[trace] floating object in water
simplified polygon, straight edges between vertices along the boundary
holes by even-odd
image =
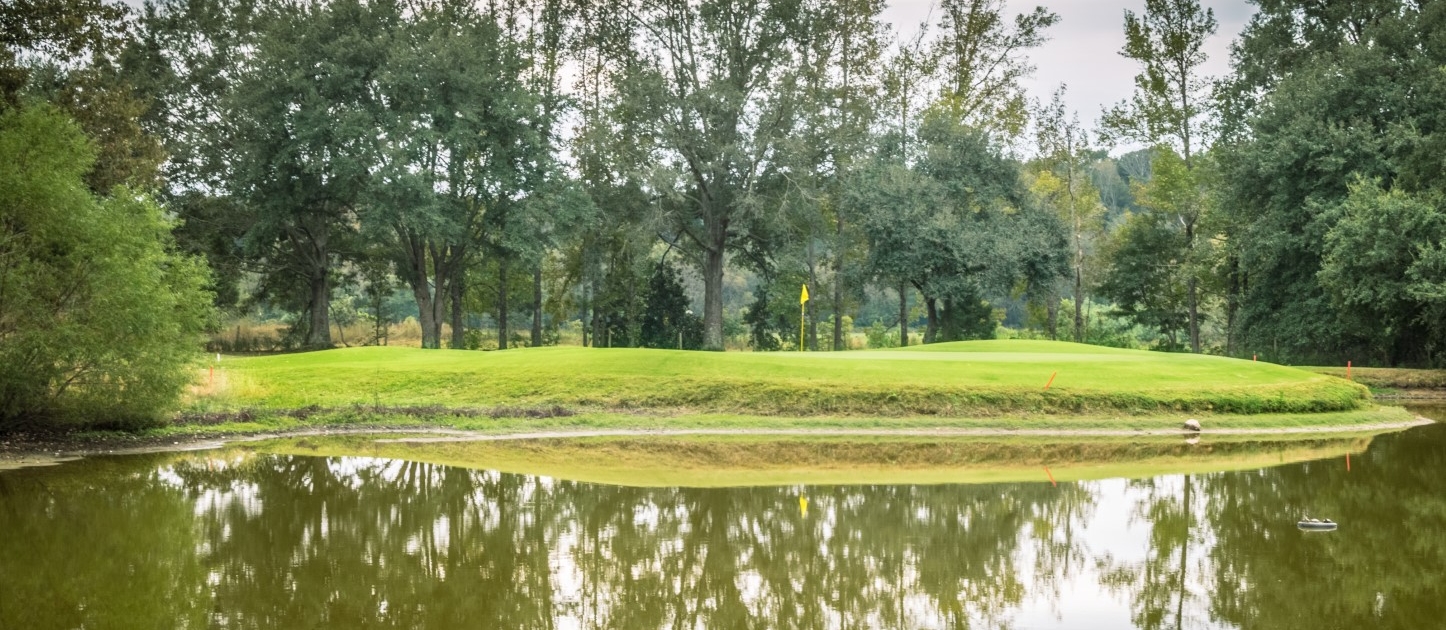
[[[1337,529],[1337,523],[1329,519],[1323,519],[1305,518],[1297,522],[1297,527],[1302,530],[1309,531],[1332,531]]]

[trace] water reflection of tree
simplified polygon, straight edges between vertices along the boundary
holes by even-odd
[[[1211,475],[1186,475],[1177,477],[1154,478],[1132,482],[1129,489],[1139,494],[1132,521],[1149,525],[1147,557],[1138,563],[1123,563],[1107,557],[1100,560],[1103,584],[1113,591],[1130,595],[1133,624],[1143,630],[1176,629],[1200,626],[1189,617],[1196,609],[1186,607],[1196,596],[1192,590],[1208,567],[1201,560],[1201,546],[1205,543],[1196,485]]]
[[[1355,456],[1351,472],[1341,458],[1246,473],[1211,477],[1206,491],[1210,498],[1210,525],[1218,539],[1209,556],[1215,570],[1210,606],[1212,617],[1242,628],[1336,628],[1415,629],[1441,626],[1446,616],[1446,600],[1441,597],[1446,578],[1446,492],[1442,492],[1442,470],[1446,470],[1446,425],[1434,425],[1376,439],[1367,453]],[[1298,532],[1293,523],[1303,515],[1333,518],[1341,523],[1340,531],[1324,534]]]
[[[10,471],[0,476],[0,628],[40,630],[51,628],[174,628],[205,627],[204,574],[192,551],[196,538],[192,508],[182,492],[159,482],[155,465],[132,457],[124,466],[111,459],[95,459],[58,468]]]
[[[217,571],[217,611],[231,627],[322,626],[441,626],[481,620],[498,627],[551,627],[557,618],[572,616],[588,627],[791,627],[968,626],[972,618],[1006,626],[1007,614],[1034,586],[1020,575],[1020,547],[1027,544],[1041,571],[1051,574],[1083,557],[1070,526],[1091,506],[1089,494],[1076,485],[830,487],[810,490],[810,515],[799,514],[797,489],[642,489],[591,485],[401,462],[260,457],[246,472],[244,492],[227,475],[201,467],[176,467],[176,473],[197,498],[228,490],[228,498],[207,503],[203,535],[206,563]]]
[[[1348,472],[1342,459],[1321,460],[1258,470],[1160,478],[1131,483],[1131,491],[1140,493],[1133,520],[1149,528],[1148,553],[1142,562],[1123,562],[1107,557],[1100,560],[1104,585],[1129,598],[1134,624],[1140,628],[1238,627],[1246,630],[1289,628],[1418,628],[1439,626],[1446,617],[1446,601],[1439,596],[1446,577],[1446,494],[1440,491],[1441,470],[1446,469],[1446,426],[1437,425],[1377,438],[1367,453],[1355,456],[1354,471]],[[1331,517],[1341,522],[1341,530],[1323,535],[1298,531],[1294,523],[1304,515]]]
[[[1067,581],[1089,574],[1081,565],[1097,562],[1106,585],[1125,595],[1138,628],[1435,627],[1446,615],[1438,584],[1446,583],[1446,495],[1437,488],[1446,460],[1446,425],[1378,439],[1349,474],[1339,459],[1233,473],[1166,477],[1129,484],[1136,523],[1148,532],[1144,561],[1092,557],[1081,532],[1094,516],[1101,485],[876,486],[729,489],[623,488],[386,460],[254,457],[215,462],[208,454],[104,461],[0,474],[0,627],[495,627],[550,628],[565,620],[596,628],[775,627],[1007,627],[1020,604],[1058,602]],[[1298,533],[1293,521],[1306,513],[1339,519],[1343,530],[1326,536]],[[798,494],[811,499],[807,517],[799,513]]]
[[[2,627],[491,627],[550,628],[567,618],[597,628],[1008,626],[1011,612],[1027,598],[1058,598],[1055,575],[1072,572],[1085,555],[1075,529],[1089,517],[1094,497],[1080,485],[896,486],[719,489],[623,488],[387,460],[301,458],[260,456],[219,461],[208,455],[186,455],[90,479],[85,473],[56,493],[22,492],[0,512],[0,525],[38,543],[0,542],[0,566],[8,571],[0,612]],[[62,601],[45,590],[88,591],[85,599]],[[9,568],[32,565],[31,580],[12,581]],[[811,499],[807,517],[799,513],[799,493]],[[86,614],[59,615],[83,600]],[[57,620],[41,624],[24,614]],[[127,569],[140,558],[146,570]]]

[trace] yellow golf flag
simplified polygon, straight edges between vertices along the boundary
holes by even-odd
[[[809,295],[808,290],[806,284],[802,285],[802,290],[800,300],[801,305],[805,303],[809,300]]]

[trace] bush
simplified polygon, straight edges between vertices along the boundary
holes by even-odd
[[[897,329],[892,327],[887,327],[880,321],[876,321],[865,330],[868,348],[891,348],[899,346],[899,337],[897,337]]]
[[[169,224],[152,201],[120,187],[103,199],[92,195],[82,180],[94,161],[94,151],[76,125],[51,106],[12,109],[0,116],[0,296],[0,429],[64,422],[131,427],[159,421],[194,377],[202,334],[212,314],[204,263],[173,252]]]

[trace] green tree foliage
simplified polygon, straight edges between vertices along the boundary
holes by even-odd
[[[663,165],[654,171],[653,184],[664,198],[661,208],[669,233],[689,251],[698,264],[704,283],[703,313],[706,349],[723,350],[723,279],[727,253],[745,246],[763,200],[756,194],[760,181],[767,178],[778,143],[793,130],[792,108],[798,96],[793,87],[801,47],[807,46],[808,5],[792,0],[710,0],[698,3],[675,0],[638,0],[627,9],[640,54],[615,87],[624,103],[647,110],[647,128],[660,150],[654,158]]]
[[[1186,170],[1192,169],[1201,146],[1208,146],[1206,114],[1208,110],[1210,82],[1200,72],[1207,57],[1203,51],[1204,42],[1218,28],[1212,10],[1201,8],[1198,0],[1147,0],[1144,15],[1125,12],[1126,45],[1120,53],[1142,65],[1131,100],[1119,104],[1104,114],[1100,124],[1107,140],[1129,140],[1152,146],[1165,145],[1181,157]],[[1201,351],[1200,326],[1200,279],[1192,266],[1186,268],[1187,311],[1190,349],[1197,353]],[[1184,247],[1191,251],[1197,246],[1203,203],[1177,199],[1173,206],[1184,233]]]
[[[1400,311],[1385,319],[1362,320],[1367,312],[1381,315],[1393,308],[1344,311],[1351,274],[1339,275],[1350,264],[1337,256],[1336,271],[1321,275],[1331,232],[1339,220],[1363,214],[1396,212],[1402,202],[1388,196],[1380,203],[1363,201],[1375,195],[1362,192],[1353,201],[1350,185],[1357,180],[1378,181],[1381,191],[1399,192],[1426,204],[1439,193],[1443,119],[1446,102],[1446,51],[1440,44],[1441,7],[1394,1],[1321,4],[1280,0],[1262,4],[1237,45],[1235,73],[1223,91],[1229,99],[1224,118],[1227,142],[1221,146],[1223,208],[1231,210],[1232,245],[1238,252],[1238,338],[1248,347],[1287,362],[1336,362],[1366,356],[1409,362],[1427,361],[1424,354],[1400,351],[1419,338]],[[1354,254],[1364,257],[1400,249],[1399,239],[1417,235],[1382,235],[1383,248],[1358,249]],[[1398,267],[1381,273],[1402,278],[1406,258],[1389,254]],[[1408,249],[1431,250],[1429,233]],[[1343,242],[1356,227],[1337,234],[1335,242]],[[1382,330],[1392,331],[1389,341],[1379,336]]]
[[[147,104],[139,98],[119,62],[121,50],[131,35],[126,7],[97,0],[26,0],[0,4],[0,110],[18,105],[26,98],[41,99],[60,107],[90,137],[96,152],[95,162],[84,178],[93,191],[104,195],[117,185],[124,184],[145,189],[154,188],[158,181],[158,167],[163,158],[159,141],[142,129],[139,119],[147,112]]]
[[[942,80],[942,104],[955,118],[969,125],[983,127],[1005,135],[1015,136],[1023,132],[1029,119],[1028,106],[1022,82],[1034,69],[1022,52],[1045,43],[1047,29],[1059,21],[1059,16],[1041,7],[1015,16],[1011,23],[1007,16],[1005,0],[943,0],[939,6],[942,16],[940,27],[941,35],[934,45]]]
[[[1177,350],[1188,347],[1188,318],[1186,314],[1186,296],[1180,272],[1182,262],[1178,256],[1184,250],[1183,235],[1169,220],[1168,216],[1160,213],[1146,212],[1129,216],[1122,227],[1113,235],[1107,253],[1110,265],[1098,292],[1114,304],[1116,312],[1135,324],[1159,332],[1167,341],[1160,349]]]
[[[1184,321],[1185,347],[1196,352],[1199,323],[1205,319],[1199,308],[1201,296],[1199,279],[1209,275],[1211,242],[1196,242],[1194,226],[1200,226],[1206,202],[1202,180],[1209,173],[1203,165],[1190,169],[1180,155],[1164,146],[1156,148],[1150,183],[1136,187],[1137,201],[1143,210],[1129,219],[1125,228],[1117,232],[1112,264],[1101,292],[1114,302],[1119,312],[1141,326],[1157,330],[1169,340],[1168,348],[1177,348],[1175,323]],[[1176,300],[1174,296],[1183,296],[1183,301]]]
[[[1066,263],[1064,230],[1059,218],[1032,203],[1021,184],[1018,165],[1002,156],[1002,151],[987,134],[957,122],[951,115],[930,114],[920,128],[919,139],[922,154],[915,169],[883,159],[859,179],[849,199],[866,218],[872,267],[880,276],[905,279],[923,294],[928,318],[925,343],[992,334],[992,325],[985,326],[990,310],[979,306],[985,294],[1003,294],[1020,281],[1037,286],[1063,275]]]
[[[172,252],[169,224],[156,204],[126,188],[116,188],[110,197],[96,197],[83,181],[94,163],[96,151],[77,126],[51,105],[35,105],[0,113],[0,296],[0,428],[12,428],[39,421],[68,421],[138,426],[157,421],[192,379],[200,334],[209,317],[204,263]]]
[[[254,53],[237,68],[237,87],[224,104],[223,115],[228,122],[231,160],[224,178],[231,195],[243,201],[254,215],[245,236],[248,252],[264,275],[263,290],[274,302],[300,314],[297,329],[306,347],[330,347],[330,301],[338,263],[343,254],[354,249],[358,214],[374,163],[377,112],[383,106],[373,80],[384,62],[386,33],[397,16],[392,4],[341,0],[329,3],[267,4],[261,13]]]
[[[385,106],[377,112],[385,137],[380,146],[380,164],[366,185],[368,198],[361,213],[373,239],[382,238],[393,244],[401,277],[410,288],[417,303],[425,348],[441,348],[441,328],[451,312],[453,345],[459,348],[463,332],[461,307],[466,281],[462,271],[487,239],[492,252],[507,258],[518,248],[509,242],[516,231],[517,216],[523,212],[524,164],[533,159],[539,139],[527,122],[534,110],[533,95],[519,83],[525,60],[499,26],[500,16],[483,13],[468,2],[438,1],[415,4],[416,12],[404,21],[397,16],[376,80]],[[504,292],[498,301],[501,313],[508,310]],[[508,265],[500,265],[499,273],[506,274]]]
[[[1365,338],[1381,363],[1440,364],[1446,340],[1443,282],[1443,245],[1446,241],[1446,219],[1440,199],[1381,189],[1378,182],[1357,182],[1337,211],[1340,215],[1327,234],[1318,280],[1339,312],[1343,323]]]
[[[692,313],[689,300],[681,282],[678,271],[671,265],[659,264],[649,280],[640,327],[641,347],[683,349],[701,349],[703,340],[703,328],[701,319]]]
[[[1069,230],[1072,295],[1074,305],[1073,340],[1082,343],[1085,338],[1083,309],[1086,298],[1087,276],[1092,282],[1094,269],[1085,269],[1090,261],[1087,253],[1102,236],[1104,207],[1099,193],[1092,183],[1092,160],[1088,134],[1080,125],[1077,115],[1067,115],[1063,100],[1066,89],[1062,85],[1055,93],[1049,105],[1042,107],[1036,116],[1036,145],[1040,153],[1031,187],[1042,203],[1057,214]],[[1051,338],[1056,335],[1055,326],[1058,301],[1051,291],[1048,297],[1048,327]]]

